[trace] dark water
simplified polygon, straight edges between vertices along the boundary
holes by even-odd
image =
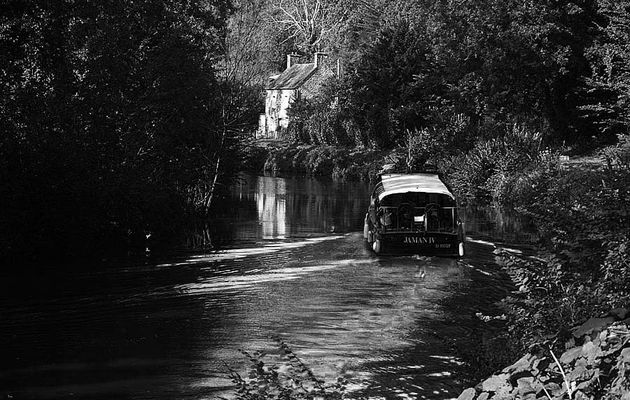
[[[164,261],[95,268],[86,264],[85,272],[6,275],[1,277],[0,291],[0,353],[0,394],[1,398],[162,399],[203,399],[229,396],[228,366],[242,372],[247,362],[238,349],[268,351],[270,363],[277,359],[277,340],[283,340],[320,377],[330,382],[340,376],[349,378],[352,397],[453,399],[479,366],[464,365],[457,352],[479,333],[483,324],[474,314],[498,312],[492,304],[513,288],[494,264],[491,241],[518,242],[527,237],[520,221],[492,215],[492,210],[471,210],[466,214],[469,235],[473,235],[465,259],[396,257],[377,257],[364,248],[361,231],[369,188],[365,184],[324,182],[301,178],[248,177],[236,187],[232,198],[225,200],[224,216],[211,228],[224,249],[217,253],[180,255]]]

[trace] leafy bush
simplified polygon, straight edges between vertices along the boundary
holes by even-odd
[[[256,144],[255,140],[252,138],[248,138],[241,141],[240,151],[242,155],[242,168],[253,171],[260,171],[264,170],[264,166],[268,156],[268,149],[265,148]]]
[[[284,146],[286,147],[281,147],[270,149],[266,160],[263,168],[265,172],[266,171],[276,172],[281,171],[291,171],[294,167],[294,160],[300,149],[292,146]]]
[[[501,135],[485,140],[479,140],[469,152],[454,156],[449,166],[450,170],[449,179],[460,198],[467,199],[474,199],[478,202],[494,202],[501,205],[515,204],[519,198],[528,196],[528,187],[539,181],[545,176],[554,174],[558,169],[557,155],[549,151],[541,150],[542,142],[542,135],[538,132],[529,130],[518,125],[514,125]]]
[[[503,302],[510,317],[512,336],[519,338],[520,345],[524,348],[585,320],[589,317],[616,307],[627,307],[630,296],[630,239],[627,231],[630,224],[630,215],[627,210],[630,203],[630,173],[618,171],[589,171],[571,170],[559,172],[556,176],[541,177],[540,190],[525,203],[521,204],[520,210],[533,218],[539,229],[541,237],[541,257],[519,257],[506,253],[498,253],[498,259],[519,286],[519,293],[509,297]]]
[[[600,269],[602,277],[601,283],[598,288],[600,297],[608,304],[618,307],[626,305],[630,296],[630,235],[620,237],[618,240],[609,241],[604,244],[607,251],[606,257]]]
[[[357,130],[343,114],[337,100],[336,86],[333,79],[325,83],[320,94],[316,97],[307,99],[301,99],[294,101],[288,111],[290,122],[287,129],[287,137],[288,141],[295,144],[330,145],[362,145],[362,139],[357,134]]]
[[[398,172],[412,173],[422,171],[429,160],[434,158],[437,148],[437,141],[435,136],[427,129],[421,130],[407,131],[404,142],[389,155],[388,159],[391,160],[395,170]]]
[[[327,176],[336,179],[348,179],[373,181],[382,169],[386,152],[361,147],[355,148],[330,146],[304,145],[299,146],[288,145],[268,150],[267,158],[264,164],[264,170],[275,173],[280,171],[285,172],[301,173],[314,176]]]
[[[601,152],[606,162],[607,169],[611,171],[615,169],[630,171],[630,134],[623,135],[618,135],[618,144],[606,147]]]
[[[327,146],[323,146],[321,147],[316,147],[307,153],[304,162],[304,166],[309,173],[316,175],[321,175],[332,176],[333,164],[334,155],[336,152],[334,148]]]
[[[535,343],[539,343],[585,320],[592,315],[609,309],[608,305],[600,301],[589,281],[575,273],[570,273],[561,259],[551,253],[545,253],[541,258],[525,258],[506,253],[499,253],[497,258],[499,264],[503,266],[510,274],[519,287],[519,292],[508,296],[502,303],[510,320],[509,329],[510,337],[515,338],[515,346],[522,352]]]

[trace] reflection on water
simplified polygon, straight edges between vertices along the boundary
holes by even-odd
[[[328,233],[345,233],[361,230],[369,194],[369,185],[358,182],[337,182],[300,177],[279,178],[281,177],[243,175],[233,190],[233,197],[220,206],[218,222],[222,225],[219,230],[214,232],[214,237],[224,244],[230,244],[236,242],[294,238],[316,236]]]
[[[530,220],[513,212],[509,212],[498,208],[489,206],[483,207],[477,207],[471,206],[464,209],[462,214],[464,215],[467,234],[476,238],[483,239],[489,239],[495,242],[501,242],[513,244],[530,244],[535,242],[538,238],[535,228]]]
[[[284,239],[286,234],[287,219],[286,180],[269,177],[260,177],[257,181],[257,192],[255,195],[257,202],[258,220],[262,227],[262,239]]]
[[[4,345],[0,363],[0,397],[47,399],[67,398],[210,399],[228,395],[231,386],[226,365],[243,372],[247,362],[237,349],[266,351],[273,361],[280,357],[274,337],[284,340],[319,377],[331,382],[341,375],[350,379],[354,397],[440,399],[455,397],[467,383],[471,368],[458,358],[453,346],[479,334],[481,322],[474,313],[493,313],[493,304],[513,288],[496,266],[489,246],[471,243],[466,259],[423,257],[377,257],[364,247],[361,230],[370,187],[360,183],[338,183],[308,179],[245,176],[224,204],[213,231],[226,243],[222,251],[176,256],[160,262],[102,268],[86,265],[84,271],[12,276],[5,271],[0,280],[0,342]],[[467,214],[469,233],[504,240],[510,236],[497,231],[502,227],[518,230],[518,224],[489,222],[480,214]]]
[[[369,184],[357,182],[337,182],[300,177],[279,178],[281,177],[243,175],[233,191],[233,198],[236,202],[236,207],[224,208],[221,215],[223,220],[229,222],[219,234],[226,235],[226,231],[230,231],[230,242],[246,240],[282,239],[318,235],[325,233],[343,233],[361,230],[369,199],[370,189]],[[468,206],[460,214],[465,224],[467,234],[476,238],[515,244],[533,243],[536,239],[535,229],[526,218],[491,206],[480,207]],[[256,216],[242,211],[255,208]]]

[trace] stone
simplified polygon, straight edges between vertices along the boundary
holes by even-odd
[[[582,355],[582,347],[576,347],[569,350],[562,354],[559,360],[562,364],[568,365],[572,363],[579,357]]]
[[[618,360],[620,366],[622,363],[630,365],[630,348],[624,348],[621,352],[619,357]]]
[[[511,389],[511,385],[508,382],[509,374],[501,374],[499,375],[494,375],[482,382],[482,391],[487,392],[497,392],[501,388],[507,386]]]
[[[594,371],[593,369],[593,375],[590,380],[582,382],[577,385],[577,389],[580,390],[585,391],[583,390],[590,388],[592,385],[595,389],[596,388],[600,386],[600,380],[599,382],[600,375],[600,371],[599,369],[595,369]]]
[[[477,399],[478,400],[487,400],[489,398],[489,394],[486,392],[482,392],[484,393],[481,393]]]
[[[579,359],[575,362],[575,366],[572,368],[585,368],[583,369],[591,368],[591,367],[585,358],[577,358]],[[567,371],[570,372],[572,371]]]
[[[551,394],[553,398],[559,397],[563,395],[565,393],[566,389],[563,385],[556,383],[552,382],[545,385],[546,390]]]
[[[502,398],[502,397],[509,398],[513,397],[512,395],[513,387],[509,383],[504,386],[499,387],[497,391],[495,393],[495,397]]]
[[[588,369],[582,365],[577,365],[575,368],[568,372],[567,379],[571,382],[580,382],[590,380],[594,374],[594,370]]]
[[[621,350],[625,345],[628,332],[618,331],[610,331],[606,342],[607,348],[603,353],[604,356],[608,356]]]
[[[469,388],[465,390],[464,390],[457,399],[458,400],[473,400],[477,394],[475,389],[473,388]]]
[[[532,354],[527,354],[520,359],[515,363],[508,367],[503,370],[503,372],[508,373],[513,373],[511,374],[519,373],[523,371],[530,370],[531,368],[532,362],[535,358]]]
[[[592,341],[587,341],[589,342],[585,342],[582,347],[582,353],[586,354],[596,347]]]
[[[525,377],[517,380],[517,387],[518,393],[521,397],[529,393],[534,393],[535,389],[533,388],[534,378],[532,377]]]
[[[599,347],[601,345],[601,341],[598,335],[596,335],[592,342],[593,342],[593,343],[595,347]]]
[[[591,318],[584,323],[573,331],[573,337],[580,338],[588,334],[598,333],[609,326],[614,322],[616,318],[612,316],[608,317],[600,318]]]
[[[578,389],[576,390],[583,390],[587,388],[591,385],[591,381],[589,380],[590,381],[585,381],[578,384],[576,388]]]
[[[515,373],[510,376],[509,381],[509,382],[512,386],[517,387],[518,385],[518,380],[522,378],[534,378],[533,371],[531,370],[525,370],[518,373]]]
[[[595,365],[596,360],[602,356],[603,354],[600,347],[593,342],[586,342],[582,347],[582,354],[586,359],[589,365]]]
[[[580,391],[576,391],[578,392],[573,393],[573,397],[571,397],[575,400],[590,400],[593,398],[589,396]]]

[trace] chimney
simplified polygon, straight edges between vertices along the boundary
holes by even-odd
[[[287,54],[287,69],[294,65],[299,63],[301,57],[299,54],[295,53],[289,53],[291,54]]]
[[[327,57],[327,54],[322,52],[316,52],[314,55],[314,59],[315,67],[317,68],[323,64],[323,60]]]

